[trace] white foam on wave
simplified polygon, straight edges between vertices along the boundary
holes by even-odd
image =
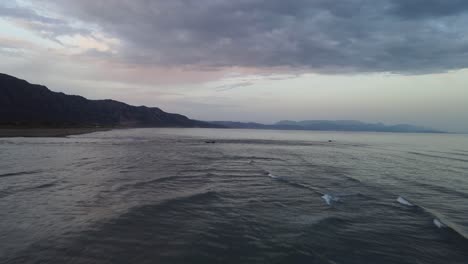
[[[328,205],[332,205],[334,202],[338,202],[339,201],[339,197],[334,196],[330,194],[324,194],[322,197]]]
[[[397,201],[401,204],[408,206],[415,206],[407,200],[400,196],[397,198]]]
[[[272,178],[274,179],[278,179],[279,177],[272,174],[272,172],[271,174],[269,171],[267,175]]]
[[[446,226],[446,225],[442,223],[439,219],[435,218],[433,221],[434,225],[438,227],[439,228],[445,228]]]

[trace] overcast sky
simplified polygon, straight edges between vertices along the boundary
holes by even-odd
[[[468,132],[468,0],[462,0],[170,0],[1,0],[0,5],[0,71],[37,83],[46,85],[52,90],[81,95],[94,99],[110,98],[137,105],[157,106],[167,111],[180,113],[196,119],[272,122],[284,119],[352,119],[370,122],[408,123],[457,132]]]

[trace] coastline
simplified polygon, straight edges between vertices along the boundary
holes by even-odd
[[[0,128],[0,138],[25,137],[64,137],[74,135],[86,134],[95,132],[108,131],[112,128]]]

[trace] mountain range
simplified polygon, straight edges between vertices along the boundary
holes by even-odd
[[[211,123],[229,128],[246,129],[267,129],[290,130],[306,130],[329,131],[356,131],[379,132],[392,132],[415,133],[442,133],[444,132],[428,128],[405,124],[391,125],[386,125],[382,123],[368,123],[352,120],[313,120],[295,121],[286,120],[271,124],[265,124],[250,122],[213,121]]]
[[[405,124],[393,125],[385,125],[381,123],[367,123],[351,120],[343,120],[333,121],[329,120],[281,121],[274,124],[267,124],[224,121],[216,121],[208,122],[190,119],[184,115],[168,113],[156,107],[134,106],[113,100],[90,100],[80,96],[51,91],[45,86],[33,84],[6,74],[0,74],[0,127],[140,127],[189,127],[257,129],[304,130],[335,131],[363,131],[386,132],[435,133],[442,133],[433,129]]]
[[[218,125],[191,119],[179,114],[167,113],[156,107],[134,106],[112,100],[90,100],[79,96],[50,91],[46,86],[31,84],[26,81],[4,74],[0,74],[0,126],[7,127],[87,127],[91,126],[118,127],[218,127]]]

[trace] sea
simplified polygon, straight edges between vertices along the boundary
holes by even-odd
[[[156,129],[125,129],[59,138],[0,138],[0,263],[228,263],[284,263],[383,264],[468,263],[468,135],[454,134],[421,134],[253,130],[160,128]]]

